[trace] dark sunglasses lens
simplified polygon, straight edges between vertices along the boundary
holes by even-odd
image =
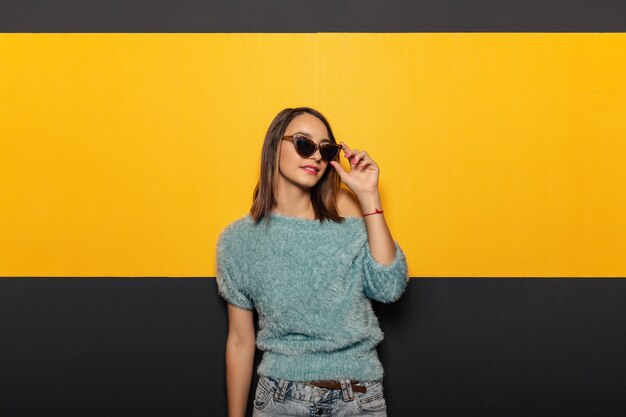
[[[334,159],[337,154],[339,149],[337,145],[323,145],[320,149],[321,157],[327,161],[335,160]]]
[[[311,156],[315,151],[315,142],[312,141],[306,138],[299,137],[295,139],[295,145],[297,152],[301,155],[305,157]]]

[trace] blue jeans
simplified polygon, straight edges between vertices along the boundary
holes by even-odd
[[[363,381],[358,384],[367,387],[367,392],[353,392],[349,379],[341,380],[341,389],[332,389],[317,387],[302,381],[293,381],[265,376],[260,376],[255,392],[253,417],[298,416],[314,417],[318,416],[333,417],[364,416],[387,417],[385,400],[382,381]]]

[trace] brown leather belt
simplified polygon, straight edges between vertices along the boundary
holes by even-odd
[[[326,380],[322,381],[312,381],[308,383],[323,388],[333,389],[338,390],[336,389],[341,389],[341,383],[337,380]],[[351,382],[352,390],[357,392],[361,392],[365,393],[367,391],[367,387],[359,385],[356,385],[360,382],[352,379]]]

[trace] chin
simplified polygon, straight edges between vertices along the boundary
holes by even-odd
[[[311,188],[315,186],[319,183],[319,179],[312,179],[308,181],[301,181],[300,184],[304,187]]]
[[[316,186],[320,181],[320,178],[314,178],[307,181],[301,181],[301,185],[304,187],[308,188],[312,188]]]

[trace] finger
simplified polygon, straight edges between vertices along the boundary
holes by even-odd
[[[338,173],[341,179],[342,179],[347,175],[348,175],[341,165],[341,164],[336,161],[330,161],[330,163],[335,169]]]
[[[355,167],[356,168],[364,169],[368,166],[373,162],[368,156],[365,157],[359,161]]]
[[[363,168],[367,161],[365,158],[360,159],[355,165],[355,168]]]
[[[350,162],[351,166],[355,164],[355,159],[353,159],[357,157],[359,151],[356,149],[351,149],[350,152],[349,156],[347,156],[347,158]]]
[[[349,154],[349,155],[346,156],[347,159],[352,162],[354,158],[356,155],[355,150],[351,150]]]
[[[358,168],[365,170],[365,169],[376,165],[375,164],[372,160],[365,160],[361,161],[357,167]]]
[[[359,167],[364,170],[367,168],[372,167],[377,167],[376,163],[368,156],[367,156],[363,158],[363,160],[359,163],[358,167]]]
[[[351,150],[345,142],[341,141],[340,140],[340,144],[342,145],[342,150],[344,151],[344,155],[348,158],[350,157],[353,151]]]
[[[368,156],[366,151],[360,151],[354,155],[354,157],[352,160],[354,166],[356,167],[358,164],[363,158]]]

